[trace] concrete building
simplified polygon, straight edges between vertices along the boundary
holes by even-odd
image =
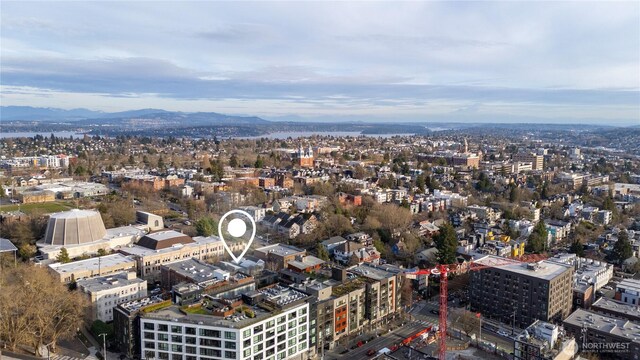
[[[514,360],[569,360],[573,359],[578,349],[575,338],[563,336],[563,331],[556,325],[537,320],[514,339]]]
[[[624,303],[633,305],[640,306],[640,280],[634,279],[625,279],[616,285],[615,299]]]
[[[297,256],[305,256],[307,251],[289,245],[277,244],[272,244],[254,250],[254,256],[268,264],[271,263],[277,270],[286,268],[289,261],[295,260]]]
[[[99,257],[67,263],[56,263],[48,265],[49,269],[60,282],[68,283],[82,279],[113,274],[124,271],[128,272],[136,270],[136,261],[132,258],[118,253]]]
[[[93,210],[84,210],[75,209],[50,215],[44,239],[36,243],[44,263],[51,262],[57,257],[62,248],[66,249],[71,258],[77,257],[87,254],[96,254],[99,249],[111,250],[126,246],[136,241],[145,234],[143,227],[131,226],[126,226],[110,229],[105,229],[100,213]]]
[[[192,258],[185,260],[166,264],[161,266],[161,283],[163,288],[168,290],[175,285],[182,282],[187,282],[196,284],[204,288],[213,284],[229,280],[230,273],[213,265],[205,263]]]
[[[77,285],[79,290],[87,295],[91,304],[91,320],[99,320],[110,323],[113,319],[113,312],[115,307],[119,304],[148,296],[147,295],[147,281],[137,278],[135,272],[121,272],[121,273],[78,280]]]
[[[543,170],[544,164],[544,155],[538,155],[534,153],[518,153],[513,155],[512,160],[517,162],[530,163],[532,164],[531,169],[536,170]]]
[[[309,296],[294,289],[277,285],[260,289],[247,297],[249,302],[222,303],[209,299],[198,304],[198,312],[188,311],[195,306],[183,308],[174,305],[140,314],[140,327],[141,359],[181,359],[194,360],[217,359],[308,359],[314,355],[314,349],[309,347]],[[238,313],[234,310],[242,305],[247,309],[244,313]]]
[[[598,300],[593,303],[590,310],[611,316],[636,322],[640,322],[640,307],[604,297],[600,297]]]
[[[594,291],[597,291],[610,282],[613,276],[613,265],[603,261],[601,261],[579,257],[575,254],[567,253],[558,254],[548,259],[548,261],[560,263],[574,266],[575,271],[574,276],[574,285],[582,283],[594,285]]]
[[[136,261],[138,268],[138,276],[148,280],[160,281],[161,266],[171,263],[193,258],[200,260],[215,259],[221,259],[227,256],[222,241],[216,236],[192,238],[176,231],[170,230],[149,234],[139,240],[137,244],[122,248],[119,251],[124,254],[131,256]],[[243,248],[244,244],[240,242],[227,242],[233,252]]]
[[[563,321],[563,325],[566,331],[574,336],[581,350],[589,352],[594,352],[601,356],[605,355],[613,358],[620,359],[636,360],[640,358],[640,337],[638,337],[638,329],[640,329],[640,322],[635,322],[624,319],[621,319],[581,309],[578,309]]]
[[[510,324],[515,315],[515,324],[521,327],[527,327],[536,320],[549,321],[560,321],[569,315],[572,305],[572,280],[574,271],[572,266],[545,261],[535,263],[517,263],[495,267],[491,267],[471,272],[470,301],[472,309],[480,312],[485,316],[497,318]],[[487,256],[475,261],[477,265],[485,263],[490,267],[492,262],[501,260],[494,256]]]
[[[146,309],[153,307],[162,306],[162,304],[171,305],[171,300],[162,300],[161,296],[156,296],[152,297],[147,297],[122,303],[115,307],[113,314],[114,342],[119,351],[126,355],[129,359],[140,358],[140,329],[139,314]]]

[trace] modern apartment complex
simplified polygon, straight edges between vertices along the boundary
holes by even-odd
[[[536,320],[540,320],[550,322],[563,320],[570,314],[572,305],[572,283],[574,270],[572,266],[546,261],[535,263],[516,263],[499,267],[490,267],[477,271],[471,272],[470,291],[470,300],[472,309],[480,312],[485,316],[496,318],[508,323],[512,322],[521,327],[527,327]],[[480,265],[484,261],[489,262],[497,258],[491,255],[475,261]]]
[[[209,298],[192,307],[172,305],[140,314],[141,359],[202,360],[219,359],[307,359],[315,353],[309,346],[309,296],[292,288],[277,285],[261,289],[242,301],[231,301],[225,302]],[[239,308],[244,310],[238,313]]]

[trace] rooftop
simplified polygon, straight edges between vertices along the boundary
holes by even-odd
[[[640,322],[634,322],[592,312],[581,309],[578,309],[563,321],[565,323],[582,328],[583,326],[590,329],[618,336],[623,337],[639,345],[640,345]]]
[[[174,244],[172,246],[159,249],[153,249],[138,245],[132,245],[129,247],[124,247],[120,250],[127,254],[142,257],[152,255],[172,252],[181,247],[198,246],[209,244],[213,245],[221,241],[217,236],[212,236],[208,237],[194,237],[192,242],[185,244],[180,243]]]
[[[120,304],[119,307],[125,310],[129,314],[147,306],[159,303],[164,301],[160,295],[157,295],[152,297],[147,297],[131,301]]]
[[[148,234],[140,239],[136,245],[141,246],[154,250],[158,250],[168,248],[180,244],[187,244],[195,242],[191,237],[179,232],[172,230],[167,230]]]
[[[376,280],[380,280],[389,278],[394,276],[395,274],[391,272],[384,269],[367,264],[362,264],[349,269],[353,272],[370,279]]]
[[[632,279],[624,279],[616,286],[616,290],[620,289],[624,289],[626,291],[624,292],[635,291],[640,294],[640,280]]]
[[[135,267],[135,260],[119,253],[108,255],[67,263],[58,263],[50,264],[49,267],[53,270],[59,273],[71,273],[83,270],[88,271],[97,271],[101,268],[107,268],[127,265],[131,265],[131,267]]]
[[[619,317],[622,317],[640,321],[640,307],[610,299],[608,298],[602,297],[595,301],[592,305],[592,309],[595,311],[602,309],[604,311],[614,313]]]
[[[78,280],[77,282],[77,286],[86,292],[93,293],[125,286],[136,284],[146,283],[146,281],[136,277],[134,272],[132,277],[128,272],[121,272],[121,273]]]
[[[504,271],[512,272],[527,276],[533,277],[546,280],[551,280],[562,274],[573,267],[565,264],[561,264],[549,261],[541,261],[536,263],[523,263],[517,262],[498,266],[497,268]],[[494,261],[499,261],[505,258],[489,255],[474,261],[479,265],[485,264],[488,266],[493,266]]]
[[[297,254],[303,253],[306,251],[293,246],[278,244],[269,245],[259,248],[255,249],[255,251],[265,253],[265,254],[270,253],[275,254],[281,256]]]

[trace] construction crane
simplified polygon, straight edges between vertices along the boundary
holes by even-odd
[[[527,255],[517,258],[490,257],[486,257],[464,264],[440,264],[430,269],[422,269],[412,272],[405,273],[405,277],[409,279],[415,279],[419,276],[424,275],[428,276],[430,275],[439,276],[440,280],[439,311],[439,322],[438,326],[439,346],[439,360],[446,360],[447,309],[448,299],[447,291],[448,289],[448,273],[469,267],[465,270],[474,271],[495,267],[499,267],[514,264],[518,264],[541,261],[546,258],[544,255]]]

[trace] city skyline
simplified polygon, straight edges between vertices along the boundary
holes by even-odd
[[[258,116],[272,120],[323,120],[508,122],[640,124],[640,5],[636,2],[597,3],[413,2],[391,3],[169,3],[153,4],[145,2],[35,3],[2,2],[1,95],[3,105],[91,109],[109,112],[145,108],[190,112],[203,111]]]

